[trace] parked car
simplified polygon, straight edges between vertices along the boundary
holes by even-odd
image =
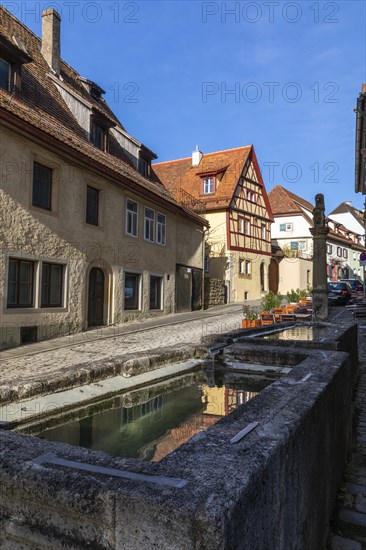
[[[352,296],[352,289],[350,285],[346,282],[328,282],[328,302],[333,305],[344,305],[348,304]]]
[[[353,291],[357,292],[359,291],[363,291],[363,285],[360,281],[359,279],[342,279],[337,282],[344,282],[348,283],[351,287]]]

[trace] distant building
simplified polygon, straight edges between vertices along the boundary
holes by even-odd
[[[329,217],[330,217],[337,222],[341,223],[342,225],[358,235],[359,235],[359,243],[365,245],[365,240],[364,211],[359,210],[352,206],[352,204],[349,200],[348,202],[343,202],[338,206],[331,212],[329,213]]]
[[[179,203],[187,206],[203,214],[211,226],[206,235],[205,279],[207,286],[213,281],[221,281],[225,283],[227,301],[237,302],[260,298],[268,289],[268,273],[271,256],[271,232],[272,215],[265,187],[253,146],[249,146],[204,154],[197,149],[190,157],[166,162],[153,164],[153,170]]]
[[[366,195],[366,82],[362,86],[361,92],[357,100],[356,110],[356,133],[355,156],[355,191]]]
[[[42,41],[0,5],[0,151],[2,166],[0,189],[0,313],[0,348],[80,331],[90,327],[114,324],[144,316],[155,316],[176,311],[176,294],[181,265],[191,272],[181,291],[187,300],[189,309],[201,307],[204,247],[203,233],[208,224],[202,217],[177,202],[159,180],[151,178],[151,162],[157,156],[127,132],[106,103],[100,86],[81,76],[60,57],[60,15],[52,8],[42,13]]]
[[[312,211],[315,206],[281,186],[277,185],[268,194],[275,222],[272,226],[272,245],[274,249],[274,254],[271,269],[270,285],[272,290],[277,291],[284,294],[293,288],[305,289],[312,284],[312,275],[313,243],[310,229],[313,225]],[[330,230],[327,240],[327,259],[328,281],[335,281],[341,278],[357,277],[363,280],[363,272],[359,265],[359,254],[365,249],[360,242],[360,235],[345,226],[334,219],[327,217],[326,222]]]

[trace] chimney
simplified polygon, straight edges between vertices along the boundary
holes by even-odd
[[[60,75],[60,28],[61,18],[59,14],[55,9],[52,8],[42,11],[42,46],[41,53],[49,65],[56,75]]]
[[[201,160],[203,156],[203,155],[200,151],[198,145],[196,146],[196,150],[192,152],[192,167],[196,167],[199,166]]]

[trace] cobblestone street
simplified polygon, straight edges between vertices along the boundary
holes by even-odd
[[[219,334],[231,331],[241,327],[242,309],[240,305],[219,308],[215,310],[193,312],[188,314],[173,315],[166,317],[142,322],[131,325],[122,325],[115,327],[106,327],[84,333],[42,342],[5,351],[1,353],[1,381],[0,386],[14,387],[18,388],[36,382],[51,382],[53,377],[59,377],[68,372],[75,367],[86,366],[90,363],[109,361],[116,357],[136,355],[168,348],[176,350],[183,346],[194,346],[200,344],[201,338],[210,334]]]

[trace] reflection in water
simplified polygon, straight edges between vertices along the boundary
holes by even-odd
[[[329,330],[325,327],[320,327],[301,326],[297,327],[294,327],[263,336],[263,338],[268,339],[294,340],[307,341],[311,341],[318,340],[327,336],[329,337]]]
[[[226,385],[219,384],[215,386],[207,380],[194,384],[190,379],[190,385],[177,389],[170,389],[165,393],[160,393],[151,398],[130,406],[121,406],[107,410],[42,431],[38,436],[44,439],[72,444],[96,450],[101,450],[111,455],[157,461],[164,457],[200,431],[204,430],[243,403],[254,397],[258,390],[256,386],[248,388],[248,377],[241,383],[237,380],[233,383]],[[259,389],[272,382],[274,380],[266,380]],[[238,384],[243,389],[237,389]]]

